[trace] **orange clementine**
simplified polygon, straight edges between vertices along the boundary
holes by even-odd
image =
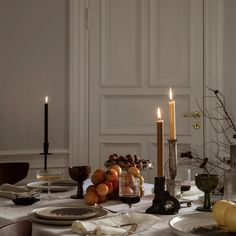
[[[137,167],[134,166],[130,167],[127,171],[127,173],[136,177],[139,177],[140,175],[140,171]]]
[[[93,185],[89,185],[86,190],[86,192],[93,191],[95,192],[96,191],[96,187]]]
[[[106,174],[105,179],[112,182],[116,179],[118,179],[118,173],[115,169],[109,168],[106,172]]]
[[[109,168],[114,169],[117,171],[119,177],[122,173],[122,168],[118,165],[113,165]]]
[[[84,197],[84,201],[85,199],[86,204],[90,205],[94,205],[99,202],[99,198],[97,194],[93,191],[89,191],[88,193],[87,191]]]
[[[100,183],[96,188],[96,193],[100,196],[106,196],[107,195],[109,191],[108,186],[104,183]]]
[[[114,187],[113,189],[113,183],[110,181],[105,181],[104,184],[106,184],[108,188],[108,194],[109,194],[113,191]]]

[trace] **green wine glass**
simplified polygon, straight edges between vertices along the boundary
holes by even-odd
[[[209,212],[213,210],[212,209],[210,201],[210,193],[215,189],[216,189],[219,184],[219,177],[218,175],[208,174],[196,174],[195,177],[195,182],[198,189],[204,192],[204,203],[202,207],[197,207],[196,210],[201,211]]]

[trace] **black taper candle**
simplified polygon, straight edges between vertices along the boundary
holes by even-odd
[[[48,140],[48,98],[46,95],[45,99],[44,110],[44,170],[47,170],[47,161],[48,149],[49,145]]]
[[[47,95],[45,99],[44,110],[44,143],[48,143],[48,99]]]

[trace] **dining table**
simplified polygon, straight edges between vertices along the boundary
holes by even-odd
[[[9,223],[25,219],[29,219],[29,213],[36,209],[48,206],[85,206],[85,199],[72,199],[70,196],[76,193],[76,188],[69,191],[52,193],[55,198],[54,200],[47,200],[42,197],[47,193],[40,193],[40,201],[28,206],[16,205],[9,199],[4,198],[0,198],[0,227]],[[187,204],[181,204],[181,207],[178,213],[174,215],[165,215],[155,214],[156,218],[156,223],[143,232],[137,232],[133,235],[150,235],[148,236],[157,235],[173,236],[175,235],[172,231],[168,223],[171,218],[178,215],[195,212],[197,206],[202,203],[199,201],[199,197],[202,193],[193,185],[190,190],[186,194],[185,199],[189,199],[193,200],[191,206],[187,206]],[[145,211],[151,206],[154,197],[153,188],[153,184],[145,183],[144,185],[145,191],[145,195],[141,199],[139,203],[133,204],[131,208],[127,205],[123,203],[118,200],[109,200],[99,205],[104,208],[108,210],[106,217],[110,217],[125,213],[137,212],[145,214]],[[70,225],[55,225],[39,223],[32,220],[32,236],[75,236],[80,234],[73,232]],[[84,182],[84,190],[91,184],[91,180],[89,179]]]

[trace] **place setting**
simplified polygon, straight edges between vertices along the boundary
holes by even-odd
[[[49,206],[35,209],[31,212],[29,213],[29,217],[32,221],[43,224],[56,225],[72,225],[73,221],[76,220],[85,220],[93,218],[99,218],[103,217],[107,215],[107,211],[100,208],[87,206],[78,206],[74,205],[62,206],[57,205],[59,206]]]
[[[117,235],[124,236],[129,235],[134,233],[138,233],[146,230],[153,225],[158,222],[158,218],[155,216],[143,213],[131,212],[130,213],[115,215],[117,216],[112,216],[106,217],[96,220],[83,221],[79,220],[74,221],[71,228],[73,232],[75,232],[79,234],[80,235],[90,235],[88,234],[97,235]]]
[[[6,183],[5,183],[0,186],[0,197],[12,200],[13,203],[17,205],[31,205],[36,202],[39,201],[39,197],[41,193],[41,190],[39,189],[33,189],[31,190],[24,186],[19,186],[13,185]]]
[[[46,164],[43,169],[39,170],[36,174],[36,178],[39,180],[25,184],[27,188],[32,191],[36,191],[37,190],[41,192],[40,199],[42,200],[46,200],[48,201],[57,199],[60,196],[57,194],[61,193],[71,191],[77,188],[77,184],[75,181],[67,179],[67,180],[63,179],[63,173],[60,171],[56,169],[52,168],[48,169]],[[59,194],[62,196],[64,196],[64,194]]]

